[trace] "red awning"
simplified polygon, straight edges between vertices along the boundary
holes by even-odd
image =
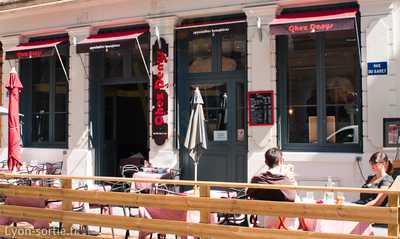
[[[285,13],[277,16],[270,24],[270,30],[272,34],[279,35],[283,35],[303,33],[310,33],[327,31],[344,30],[353,29],[355,25],[355,20],[358,9],[354,8],[346,8],[340,9],[318,11],[295,13]]]
[[[98,50],[105,49],[118,48],[126,46],[133,46],[133,39],[136,39],[148,30],[138,30],[134,31],[116,32],[100,34],[92,35],[77,44],[77,53],[86,53],[92,50]]]
[[[49,40],[41,41],[36,41],[24,43],[22,43],[15,47],[7,50],[5,56],[6,60],[15,59],[21,59],[41,57],[51,56],[55,55],[56,51],[55,52],[55,47],[62,43],[63,43],[67,40],[65,39],[53,39]]]

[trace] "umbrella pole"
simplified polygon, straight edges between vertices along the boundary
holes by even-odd
[[[195,162],[195,177],[194,178],[197,183],[197,171],[198,167],[197,169],[198,164],[199,163]]]

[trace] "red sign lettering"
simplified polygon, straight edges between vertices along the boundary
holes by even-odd
[[[17,58],[26,58],[37,57],[41,57],[43,53],[41,50],[31,50],[33,51],[29,51],[17,52],[16,53]]]
[[[292,33],[311,32],[332,31],[335,27],[335,24],[333,23],[320,23],[322,24],[316,23],[309,23],[307,24],[303,24],[289,25],[288,27],[288,31]]]
[[[154,44],[153,51],[156,52],[153,62],[154,62],[153,69],[155,69],[155,72],[153,72],[152,80],[153,82],[152,86],[153,94],[153,107],[152,120],[153,118],[152,136],[155,141],[156,145],[163,145],[168,136],[168,127],[166,117],[168,113],[168,102],[167,85],[165,71],[167,69],[166,64],[168,59],[167,58],[168,46],[164,43],[162,49],[158,48],[158,44]]]

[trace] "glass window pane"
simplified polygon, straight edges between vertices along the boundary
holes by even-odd
[[[132,77],[136,80],[148,80],[147,72],[143,61],[141,56],[140,53],[136,52],[132,55],[131,70]]]
[[[245,141],[245,136],[246,138],[245,131],[245,113],[246,107],[245,109],[246,104],[245,93],[244,84],[241,82],[236,84],[236,133],[237,131],[236,139],[239,143]]]
[[[188,42],[188,62],[189,66],[188,69],[189,73],[194,73],[211,72],[212,70],[212,42],[210,37],[203,37],[199,38],[196,38]]]
[[[222,36],[221,51],[222,51],[221,64],[221,71],[230,71],[241,70],[245,69],[245,65],[246,49],[247,46],[242,34],[234,32],[233,33]]]
[[[37,143],[49,142],[49,115],[50,114],[42,112],[44,113],[37,113],[32,115],[32,142]]]
[[[50,79],[50,57],[44,57],[40,58],[35,58],[31,59],[32,73],[32,84],[48,83]]]
[[[289,138],[288,143],[318,143],[318,129],[317,125],[318,123],[318,119],[314,112],[316,112],[316,106],[294,106],[287,109],[288,113],[288,130]]]
[[[107,78],[111,78],[122,77],[123,75],[123,57],[120,50],[109,49],[109,50],[105,52],[105,57],[104,76],[107,80]]]
[[[57,142],[66,142],[67,138],[67,113],[58,113],[56,114],[55,115],[55,129],[54,135],[56,143]]]
[[[209,85],[200,85],[199,88],[203,98],[204,103],[203,107],[206,123],[208,139],[210,141],[228,141],[228,134],[227,130],[228,124],[228,97],[227,88],[226,84],[211,84]],[[196,88],[192,85],[191,92]]]
[[[56,83],[55,102],[55,112],[67,112],[68,90],[68,88],[67,83],[63,82],[59,83],[60,82]]]
[[[31,60],[32,68],[32,113],[46,112],[48,113],[50,109],[49,107],[50,87],[50,60],[49,56],[44,58],[37,58]]]
[[[326,117],[327,143],[335,144],[352,143],[359,143],[358,134],[358,121],[357,117],[358,113],[357,102],[357,83],[358,75],[357,71],[359,70],[358,64],[358,50],[355,32],[351,30],[347,31],[326,32],[326,39],[326,50],[325,54],[326,68]]]
[[[55,73],[55,78],[56,82],[66,82],[67,80],[61,63],[59,58],[57,57],[56,56],[55,62],[56,66]],[[63,62],[65,69],[68,75],[68,57],[62,55],[61,58]]]
[[[287,92],[286,97],[288,106],[287,107],[287,115],[288,143],[318,143],[317,110],[317,97],[316,66],[316,43],[315,34],[307,34],[305,35],[298,35],[288,36],[288,71]]]
[[[36,84],[32,85],[32,112],[38,113],[41,112],[49,112],[49,84],[47,83],[43,83],[41,84]]]

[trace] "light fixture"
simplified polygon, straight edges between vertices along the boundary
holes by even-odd
[[[256,25],[257,23],[257,27],[259,38],[259,40],[262,41],[262,21],[261,17],[257,17],[257,21]]]

